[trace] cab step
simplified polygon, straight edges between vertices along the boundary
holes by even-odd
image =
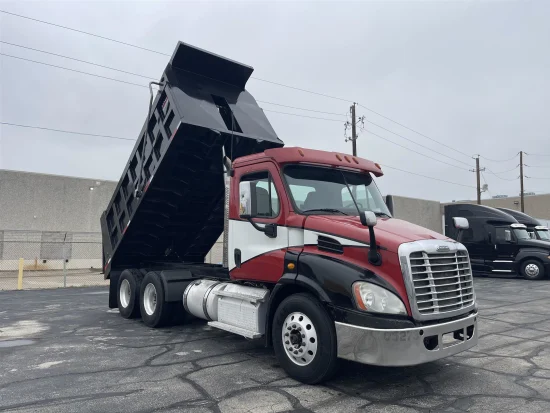
[[[240,335],[246,338],[252,339],[256,339],[262,336],[259,332],[247,330],[242,328],[231,325],[216,321],[207,322],[209,326]]]

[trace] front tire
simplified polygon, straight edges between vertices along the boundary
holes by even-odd
[[[310,294],[301,293],[292,295],[283,300],[277,309],[273,321],[272,336],[274,351],[283,369],[293,378],[307,384],[315,384],[329,379],[337,369],[337,342],[334,322],[320,302]]]
[[[523,262],[520,269],[521,273],[523,277],[529,280],[539,280],[545,277],[545,272],[544,267],[540,261],[531,259]]]
[[[117,303],[120,315],[124,318],[129,319],[138,317],[140,313],[139,299],[140,283],[143,275],[136,269],[128,269],[123,271],[118,279],[117,288]]]
[[[156,328],[161,327],[170,322],[174,314],[174,303],[165,302],[165,295],[164,286],[159,275],[155,272],[148,272],[141,285],[140,298],[141,296],[140,304],[142,320],[147,327]]]

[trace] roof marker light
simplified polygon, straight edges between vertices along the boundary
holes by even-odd
[[[354,157],[352,158],[355,163],[358,164],[359,164],[358,160]]]
[[[336,158],[340,161],[342,161],[342,157],[338,154],[336,154]]]
[[[375,166],[379,169],[381,170],[381,167],[379,163],[375,163]]]
[[[303,149],[298,149],[299,154],[303,157],[305,156],[303,151],[301,150]]]
[[[344,157],[347,162],[350,163],[351,163],[351,162],[348,156],[346,154]]]

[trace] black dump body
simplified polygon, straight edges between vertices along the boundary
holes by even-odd
[[[482,205],[472,204],[463,204],[457,203],[444,206],[445,231],[445,235],[453,239],[457,240],[458,231],[454,227],[452,217],[460,217],[467,218],[471,228],[481,225],[482,226],[486,223],[508,225],[519,222],[515,218],[508,214],[495,208]]]
[[[539,221],[532,217],[522,212],[506,208],[496,208],[499,210],[510,215],[514,218],[520,223],[525,225],[529,228],[533,228],[542,224]]]
[[[222,233],[224,224],[224,190],[222,146],[230,159],[263,151],[270,148],[283,146],[255,99],[244,88],[254,69],[250,67],[180,42],[177,47],[161,79],[162,85],[153,102],[151,115],[142,128],[134,148],[111,200],[101,219],[105,277],[109,278],[110,272],[130,268],[148,268],[177,266],[182,263],[203,263],[206,255]]]

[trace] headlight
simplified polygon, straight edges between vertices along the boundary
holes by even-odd
[[[380,313],[406,315],[407,313],[405,306],[399,297],[382,287],[366,282],[357,282],[353,284],[353,291],[356,303],[359,309],[366,311]]]

